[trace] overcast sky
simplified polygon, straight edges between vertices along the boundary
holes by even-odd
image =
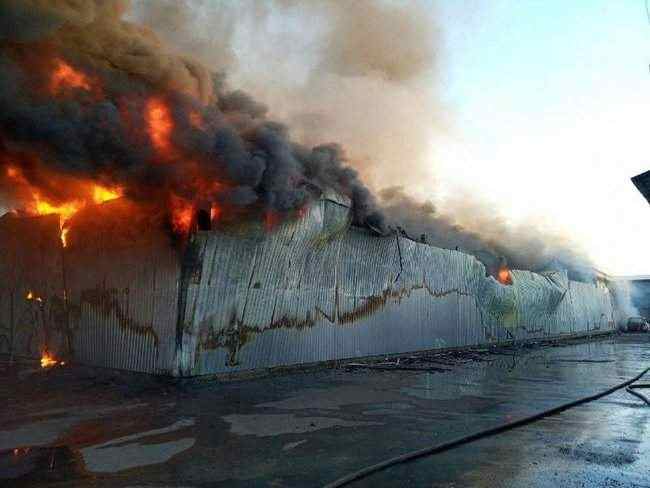
[[[440,0],[436,1],[444,45],[442,64],[442,97],[452,113],[453,131],[432,143],[432,159],[437,177],[438,200],[464,190],[483,196],[511,220],[541,219],[580,240],[599,268],[614,274],[650,274],[650,207],[630,181],[630,177],[650,169],[650,96],[649,47],[650,26],[642,0],[492,0],[488,2]]]

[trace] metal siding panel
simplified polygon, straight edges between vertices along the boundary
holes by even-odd
[[[172,373],[174,362],[180,262],[178,251],[174,249],[166,232],[152,217],[140,215],[128,202],[117,200],[92,209],[92,213],[81,212],[75,216],[70,230],[71,242],[65,253],[69,302],[80,310],[76,319],[78,329],[75,335],[75,354],[80,361],[101,366],[155,373]],[[137,216],[125,223],[124,214]]]
[[[237,233],[199,232],[188,250],[196,254],[196,269],[190,261],[182,279],[179,255],[161,228],[153,226],[143,235],[141,220],[130,227],[111,221],[109,205],[101,207],[107,212],[75,223],[72,244],[65,252],[65,266],[48,250],[36,266],[50,271],[39,277],[18,276],[19,291],[23,294],[26,282],[37,279],[55,291],[63,288],[57,274],[65,267],[71,308],[75,311],[74,349],[80,361],[104,366],[160,373],[207,374],[435,348],[483,344],[511,337],[529,338],[614,327],[615,311],[611,294],[601,285],[569,281],[563,273],[540,274],[513,270],[513,286],[504,286],[486,275],[484,266],[472,256],[419,243],[400,236],[376,237],[366,230],[350,227],[348,210],[338,203],[324,199],[311,206],[302,219],[284,223],[269,234],[255,224]],[[0,271],[6,274],[14,261],[6,242],[0,242]],[[7,322],[9,287],[0,288],[0,321]],[[176,334],[179,300],[183,303],[181,345],[177,349]],[[23,262],[33,264],[38,258],[26,255]],[[58,240],[58,228],[52,227],[49,232]]]
[[[59,238],[59,220],[57,215],[23,218],[8,214],[0,218],[0,352],[23,356],[38,357],[43,349],[47,348],[56,355],[65,353],[65,339],[66,329],[63,296],[63,282],[61,245]],[[25,299],[29,291],[40,297],[42,301]]]
[[[593,285],[566,281],[567,295],[557,303],[564,281],[558,277],[556,284],[539,274],[514,271],[514,286],[505,286],[486,276],[484,266],[473,257],[460,252],[440,249],[399,237],[376,237],[361,229],[351,228],[344,232],[327,227],[329,207],[321,202],[313,207],[304,219],[286,224],[270,234],[256,233],[244,238],[212,232],[206,234],[207,246],[214,250],[214,259],[204,261],[204,270],[211,278],[187,293],[201,295],[201,307],[196,307],[192,321],[196,330],[218,332],[229,326],[245,340],[234,348],[197,346],[194,374],[206,374],[425,349],[479,344],[508,338],[507,329],[517,337],[539,337],[593,327],[595,316],[611,313],[611,301]],[[238,321],[229,324],[222,308],[237,310]],[[339,211],[338,224],[346,221]]]

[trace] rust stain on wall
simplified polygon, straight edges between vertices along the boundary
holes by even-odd
[[[155,347],[159,344],[159,339],[152,325],[144,325],[129,317],[123,310],[116,297],[120,294],[128,293],[128,289],[122,290],[114,288],[105,288],[97,287],[93,289],[82,290],[80,297],[80,305],[87,303],[100,313],[103,317],[109,319],[113,313],[117,320],[117,324],[121,327],[140,335],[149,336],[153,339]]]
[[[353,324],[380,311],[389,303],[399,303],[403,299],[409,297],[413,291],[425,289],[432,298],[440,298],[453,294],[468,296],[470,294],[456,288],[448,290],[434,291],[425,283],[401,289],[388,289],[376,296],[359,297],[364,303],[347,312],[341,312],[339,308],[338,293],[335,302],[335,318],[330,317],[317,307],[313,311],[308,311],[304,320],[284,315],[270,323],[267,327],[251,326],[237,319],[235,310],[231,313],[227,327],[223,328],[216,332],[210,324],[210,317],[203,321],[199,328],[201,336],[198,345],[201,350],[215,350],[224,347],[228,352],[228,365],[232,367],[238,365],[237,354],[244,346],[253,341],[256,335],[278,329],[304,330],[313,327],[317,322],[319,316],[326,318],[330,323],[341,325]]]

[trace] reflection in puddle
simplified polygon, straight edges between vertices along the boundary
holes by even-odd
[[[81,477],[84,473],[83,460],[79,453],[66,446],[59,446],[55,447],[29,447],[17,448],[0,451],[0,480],[11,481],[12,484],[20,482],[27,485],[39,482],[56,482]]]
[[[114,439],[110,441],[81,449],[87,470],[93,472],[115,472],[137,467],[166,462],[174,456],[192,447],[195,442],[195,438],[186,438],[155,444],[150,442],[143,444],[134,441],[144,438],[166,434],[195,425],[193,419],[182,419],[167,427],[143,432]]]

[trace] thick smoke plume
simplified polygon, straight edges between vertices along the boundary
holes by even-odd
[[[542,226],[533,224],[514,226],[508,223],[494,212],[475,202],[464,200],[457,205],[453,216],[440,213],[432,201],[421,202],[412,198],[400,187],[392,187],[383,190],[378,194],[382,210],[390,223],[400,226],[412,238],[425,241],[436,246],[451,249],[457,249],[474,255],[485,264],[489,271],[494,273],[504,259],[509,267],[516,269],[525,269],[537,271],[560,269],[567,269],[571,279],[590,282],[594,277],[593,268],[581,249],[561,236],[547,231]],[[460,221],[464,217],[471,217],[472,226]]]
[[[438,55],[435,16],[430,2],[388,2],[380,0],[362,0],[351,2],[331,0],[280,0],[221,2],[206,0],[135,0],[132,17],[153,29],[180,52],[191,52],[213,71],[226,72],[229,83],[250,93],[270,107],[273,115],[291,128],[292,134],[299,142],[311,146],[335,141],[345,148],[350,163],[374,192],[388,185],[401,185],[420,195],[428,195],[434,174],[428,154],[436,129],[444,126],[447,116],[440,106],[436,92]]]
[[[291,141],[286,127],[267,118],[265,107],[243,92],[229,90],[200,63],[168,49],[149,28],[121,20],[128,3],[120,1],[87,1],[72,2],[16,1],[2,3],[3,29],[0,33],[0,159],[2,167],[0,190],[8,201],[24,201],[30,191],[34,197],[58,204],[78,197],[79,187],[71,182],[88,178],[116,186],[133,199],[170,199],[194,206],[215,202],[233,212],[252,209],[282,213],[298,210],[327,187],[352,196],[357,223],[379,220],[370,195],[351,168],[347,167],[342,150],[332,143],[309,148]]]
[[[491,269],[505,258],[511,267],[536,270],[558,267],[567,267],[575,279],[591,279],[590,264],[579,247],[562,236],[547,232],[539,225],[513,227],[484,205],[468,197],[455,205],[453,214],[442,214],[425,197],[435,190],[435,168],[430,159],[430,147],[436,130],[446,130],[448,116],[435,93],[439,57],[435,13],[428,2],[388,2],[365,0],[346,2],[331,0],[272,0],[261,2],[214,3],[207,0],[136,0],[133,16],[153,29],[182,52],[190,50],[207,66],[228,72],[228,78],[264,100],[303,143],[316,144],[331,140],[340,141],[346,148],[350,162],[378,197],[386,226],[404,228],[414,238],[426,233],[428,242],[438,246],[472,252]]]
[[[513,228],[485,207],[469,200],[458,206],[458,215],[443,215],[422,197],[432,192],[435,180],[429,150],[435,130],[445,129],[447,116],[435,92],[439,56],[434,14],[427,2],[280,0],[227,2],[204,0],[90,0],[4,0],[0,7],[0,196],[12,205],[28,200],[36,188],[40,197],[59,204],[79,196],[78,179],[88,178],[108,186],[117,186],[133,199],[181,202],[194,208],[217,203],[229,216],[298,210],[327,187],[352,196],[356,223],[386,232],[401,226],[416,239],[423,233],[431,244],[473,253],[491,269],[505,257],[511,267],[537,270],[555,266],[569,267],[577,278],[589,265],[575,246],[534,226]],[[52,75],[63,62],[85,75],[82,83],[53,86]]]

